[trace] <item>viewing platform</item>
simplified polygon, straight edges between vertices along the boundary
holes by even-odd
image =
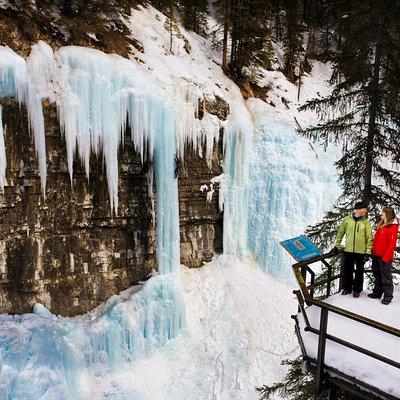
[[[365,289],[358,299],[350,295],[343,295],[339,293],[341,274],[333,275],[334,269],[327,260],[336,255],[330,253],[296,263],[293,267],[300,289],[295,291],[299,304],[299,313],[291,317],[295,320],[296,331],[303,357],[307,364],[308,369],[316,374],[316,393],[329,388],[329,400],[337,399],[337,388],[341,388],[362,399],[385,399],[396,400],[400,399],[400,288],[395,286],[394,299],[389,305],[383,305],[380,300],[366,297],[370,291]],[[322,262],[326,268],[326,275],[318,279],[311,265]],[[399,274],[398,270],[393,270],[393,274]],[[365,274],[369,273],[367,263]]]

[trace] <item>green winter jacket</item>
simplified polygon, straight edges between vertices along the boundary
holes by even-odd
[[[340,226],[337,232],[335,247],[340,247],[342,241],[342,237],[346,235],[345,242],[345,246],[344,251],[348,252],[364,254],[371,254],[372,246],[372,230],[371,225],[369,220],[365,217],[355,220],[352,215],[348,215],[342,219]]]

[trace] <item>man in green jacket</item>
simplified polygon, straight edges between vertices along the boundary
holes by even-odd
[[[337,250],[341,245],[342,240],[345,235],[345,244],[343,256],[343,286],[342,295],[350,294],[353,290],[353,296],[358,298],[363,288],[364,268],[364,264],[366,260],[371,253],[372,245],[372,230],[370,222],[367,217],[368,210],[366,202],[357,202],[354,207],[354,213],[343,218],[337,233],[334,250]],[[356,268],[354,275],[354,264]]]

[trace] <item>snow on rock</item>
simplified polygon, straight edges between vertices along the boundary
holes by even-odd
[[[383,363],[372,358],[328,340],[326,346],[325,364],[378,388],[395,397],[400,399],[400,373],[399,369]],[[400,345],[399,338],[335,314],[329,312],[327,333],[367,349],[400,363]],[[400,329],[399,313],[400,309],[400,289],[396,286],[393,301],[389,306],[381,304],[380,299],[370,299],[364,291],[357,300],[350,296],[335,295],[325,301],[331,304],[393,327]],[[316,358],[318,345],[318,336],[310,332],[305,332],[302,328],[302,335],[307,353],[311,357]],[[307,309],[307,313],[311,326],[319,329],[320,308],[312,306]],[[304,328],[304,321],[300,314],[299,318]]]
[[[172,53],[170,49],[170,36],[165,27],[166,17],[153,7],[147,6],[133,10],[130,23],[132,36],[143,45],[144,52],[132,48],[136,59],[158,80],[159,84],[175,95],[171,96],[177,110],[177,126],[181,126],[179,120],[186,118],[184,111],[194,106],[197,107],[198,99],[205,99],[212,102],[218,95],[230,104],[243,102],[240,90],[223,72],[220,66],[213,60],[214,52],[211,40],[200,36],[179,26],[179,34],[174,35]],[[183,144],[188,143],[195,148],[202,155],[201,144],[205,146],[205,156],[209,162],[214,144],[218,141],[220,128],[223,124],[217,117],[206,113],[200,121],[195,119],[192,128],[182,130],[177,141],[179,156],[183,156]]]

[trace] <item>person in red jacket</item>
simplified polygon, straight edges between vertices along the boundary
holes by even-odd
[[[382,303],[386,305],[390,303],[393,297],[393,280],[391,272],[391,267],[398,236],[398,230],[399,226],[393,207],[383,207],[381,214],[381,221],[376,230],[373,242],[372,253],[372,269],[374,277],[374,287],[372,292],[367,297],[380,299],[383,293],[383,297]]]

